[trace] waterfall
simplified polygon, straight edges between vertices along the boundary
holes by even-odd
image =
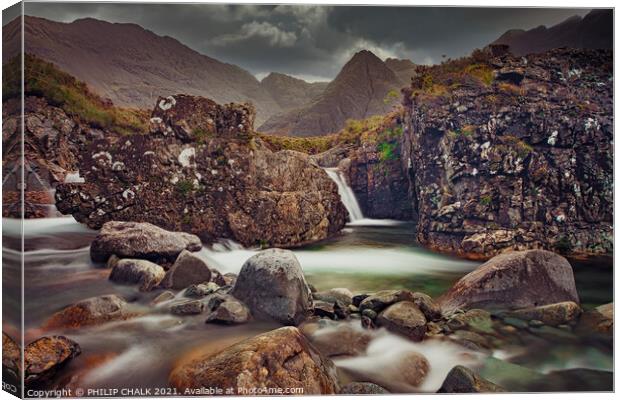
[[[338,190],[341,200],[348,212],[351,223],[352,222],[363,219],[363,214],[353,191],[347,182],[342,172],[337,168],[324,168],[329,177],[337,184]]]

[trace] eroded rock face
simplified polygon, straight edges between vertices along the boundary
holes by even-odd
[[[335,367],[329,359],[325,358],[309,343],[298,329],[293,327],[284,327],[241,342],[212,355],[189,362],[176,368],[170,375],[170,384],[182,392],[188,389],[195,389],[203,387],[211,387],[224,389],[233,388],[236,395],[245,394],[243,390],[252,390],[258,388],[302,388],[304,394],[333,394],[338,392]]]
[[[545,250],[529,250],[498,255],[462,278],[440,298],[440,303],[443,310],[449,312],[459,308],[464,309],[479,307],[493,309],[514,309],[532,307],[568,301],[579,304],[572,267],[564,257]]]
[[[56,203],[59,210],[96,229],[108,221],[145,221],[170,230],[194,233],[208,243],[228,237],[247,246],[289,247],[323,239],[339,231],[345,224],[346,210],[340,201],[336,185],[306,154],[290,151],[272,152],[259,138],[248,135],[248,117],[235,105],[219,106],[214,109],[203,106],[207,99],[191,98],[199,104],[193,107],[187,96],[175,103],[169,99],[165,111],[158,106],[153,113],[152,130],[149,135],[131,135],[120,138],[95,140],[81,155],[80,172],[86,183],[60,184],[56,192]],[[209,118],[215,122],[214,131]]]
[[[121,259],[114,266],[110,274],[109,279],[114,282],[124,284],[139,284],[140,291],[149,291],[156,287],[161,282],[165,275],[165,270],[160,266],[152,262],[146,260],[128,259]]]
[[[139,258],[157,261],[161,259],[168,260],[174,260],[183,250],[196,251],[202,247],[201,241],[197,236],[181,232],[171,232],[149,223],[110,221],[103,225],[99,233],[91,245],[90,252],[93,261],[102,262],[107,260],[112,254],[122,258]]]
[[[38,339],[26,346],[24,353],[25,374],[24,378],[27,385],[40,384],[44,383],[54,376],[57,371],[66,364],[81,353],[80,346],[75,342],[63,336],[53,336]]]
[[[230,294],[245,303],[250,309],[254,317],[262,319],[274,320],[286,325],[297,325],[310,314],[312,307],[312,296],[302,271],[300,264],[292,251],[279,249],[269,249],[256,254],[246,261],[241,270]]]
[[[96,325],[112,321],[130,318],[133,314],[128,309],[126,301],[120,297],[115,295],[104,295],[83,300],[56,313],[43,324],[43,329],[50,329],[77,328],[87,326]]]
[[[424,90],[416,84],[405,92],[406,120],[402,153],[408,167],[407,174],[415,194],[411,200],[419,216],[417,234],[419,242],[432,249],[478,259],[486,259],[504,251],[542,248],[568,253],[608,253],[612,251],[613,177],[613,79],[611,51],[558,49],[542,54],[514,57],[508,54],[490,59],[490,72],[496,77],[488,84],[472,78],[449,90],[449,95],[413,94]]]

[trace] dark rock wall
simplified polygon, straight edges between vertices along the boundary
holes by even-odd
[[[473,82],[456,85],[448,94],[436,96],[413,96],[406,103],[406,123],[402,154],[407,161],[407,174],[414,194],[412,202],[419,215],[418,240],[429,248],[472,258],[486,258],[509,249],[543,248],[568,253],[605,253],[613,250],[613,100],[612,53],[608,51],[559,49],[544,54],[525,57],[503,56],[492,60],[495,79],[488,85]]]

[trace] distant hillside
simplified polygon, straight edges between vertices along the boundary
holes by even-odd
[[[322,82],[310,83],[303,80],[279,73],[272,72],[261,81],[261,85],[274,99],[283,111],[288,111],[300,107],[309,103],[323,93],[329,82]]]
[[[321,96],[310,104],[271,118],[260,127],[258,131],[279,134],[290,134],[296,136],[310,136],[334,133],[344,127],[346,120],[351,119],[362,119],[370,116],[388,113],[401,95],[389,96],[391,91],[398,91],[403,84],[401,80],[385,63],[370,51],[364,50],[357,53],[347,62],[338,75],[327,87]]]
[[[61,23],[34,17],[25,17],[25,35],[26,51],[52,62],[68,73],[85,82],[102,96],[110,99],[119,106],[151,109],[158,96],[183,93],[208,97],[220,103],[251,101],[256,106],[258,113],[257,119],[259,123],[274,114],[280,112],[280,107],[254,76],[240,67],[222,62],[194,51],[173,38],[160,36],[135,24],[111,23],[90,18],[77,20],[71,23]],[[19,51],[9,40],[18,33],[19,21],[15,20],[3,27],[3,64]]]
[[[539,53],[556,48],[566,47],[570,48],[613,49],[613,11],[609,9],[593,10],[584,17],[574,16],[560,23],[549,28],[542,26],[529,30],[509,30],[492,43],[509,45],[512,53],[516,55],[523,55],[533,53]]]
[[[411,82],[411,78],[415,75],[415,71],[417,66],[412,61],[405,59],[400,59],[388,58],[385,62],[386,66],[392,70],[397,76],[404,86],[408,86]]]

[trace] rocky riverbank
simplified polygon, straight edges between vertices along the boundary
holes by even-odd
[[[613,325],[613,304],[585,311],[581,308],[571,267],[562,256],[542,250],[514,252],[496,257],[459,280],[445,294],[434,299],[423,293],[400,289],[355,294],[344,288],[317,291],[306,281],[301,264],[291,251],[276,249],[261,251],[248,259],[238,274],[223,274],[199,256],[201,245],[197,237],[181,232],[165,231],[149,224],[113,221],[106,224],[91,245],[92,268],[99,268],[117,285],[135,288],[134,296],[105,295],[86,299],[66,307],[48,318],[41,326],[42,338],[32,341],[26,348],[26,376],[29,387],[63,387],[54,377],[63,372],[76,360],[86,356],[79,344],[86,330],[126,321],[138,320],[154,309],[184,319],[201,319],[204,323],[230,327],[268,322],[276,326],[256,336],[205,352],[178,354],[178,362],[170,366],[169,385],[182,394],[191,394],[205,385],[242,394],[261,388],[296,388],[305,394],[414,392],[418,391],[465,392],[566,390],[566,385],[583,390],[611,390],[611,373],[597,370],[564,370],[546,374],[500,359],[495,355],[519,345],[543,346],[548,341],[572,346],[593,345],[611,352]],[[398,341],[399,357],[379,370],[359,368],[365,358],[376,357],[378,342],[390,338]],[[3,337],[3,369],[17,373],[18,346],[6,333]],[[444,346],[455,359],[451,372],[440,366],[441,351],[429,351],[437,345]],[[138,305],[135,295],[145,299]],[[61,382],[73,382],[65,375]]]

